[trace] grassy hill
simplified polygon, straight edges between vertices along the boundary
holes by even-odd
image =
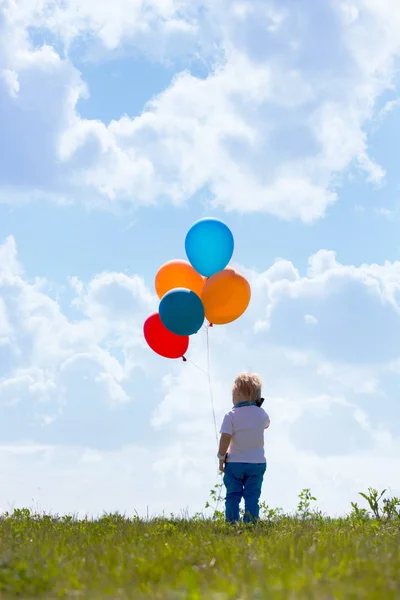
[[[300,495],[297,514],[291,516],[263,505],[263,519],[255,526],[229,526],[224,523],[220,513],[214,510],[209,519],[199,515],[192,519],[160,518],[144,521],[137,518],[129,519],[119,515],[107,515],[96,520],[77,520],[70,516],[59,517],[33,514],[27,508],[3,515],[0,521],[0,598],[43,598],[123,599],[127,598],[156,600],[181,599],[249,600],[264,599],[302,599],[307,600],[366,599],[387,600],[400,598],[400,500],[385,499],[372,489],[365,495],[368,511],[353,503],[350,514],[342,519],[326,518],[311,506],[314,500],[309,490],[304,490]]]

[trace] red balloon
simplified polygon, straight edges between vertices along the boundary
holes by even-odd
[[[189,347],[189,336],[179,336],[169,331],[163,324],[158,313],[158,312],[149,316],[144,323],[143,331],[145,339],[152,350],[163,357],[172,359],[183,358]]]

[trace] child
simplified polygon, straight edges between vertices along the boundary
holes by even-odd
[[[270,418],[261,405],[263,401],[261,397],[262,383],[261,379],[257,374],[247,373],[241,373],[236,378],[232,389],[233,409],[225,415],[220,431],[221,435],[218,456],[220,463],[220,470],[224,472],[224,483],[226,487],[226,521],[233,523],[239,520],[239,506],[243,496],[245,503],[245,511],[244,522],[257,521],[259,514],[259,501],[263,479],[266,469],[266,461],[264,451],[264,430],[270,426]]]

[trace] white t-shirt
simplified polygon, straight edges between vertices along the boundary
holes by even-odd
[[[226,414],[221,425],[220,433],[225,433],[233,436],[228,451],[227,462],[264,463],[266,462],[264,451],[264,432],[270,423],[270,419],[264,408],[253,405],[247,406],[233,407],[231,411]]]

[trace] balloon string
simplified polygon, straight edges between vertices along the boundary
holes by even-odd
[[[190,359],[186,359],[186,362],[190,363],[193,366],[202,372],[206,375],[208,375],[207,371],[195,363],[191,360]]]
[[[203,373],[207,376],[209,390],[210,400],[212,410],[214,426],[217,449],[219,444],[214,404],[214,399],[210,368],[210,362],[211,364],[210,355],[209,330],[210,325],[205,328],[206,334],[207,358],[207,370],[201,367],[190,359],[186,357],[186,361]]]
[[[209,330],[209,328],[213,325],[209,324],[206,328],[206,334],[207,356],[207,371],[189,359],[187,359],[187,363],[188,362],[201,371],[207,376],[209,389],[210,399],[212,410],[214,425],[216,442],[218,451],[219,444],[214,403],[214,398],[212,384],[210,368],[210,362],[211,364],[210,355]],[[217,512],[219,508],[219,504],[221,499],[221,495],[219,490],[217,497],[215,512]],[[216,456],[215,458],[217,465],[220,464]],[[221,473],[218,474],[221,475]]]
[[[207,374],[209,385],[210,399],[212,408],[214,424],[215,433],[217,448],[218,451],[219,449],[218,433],[217,430],[216,419],[214,405],[213,390],[212,385],[210,365],[210,355],[209,332],[209,328],[213,326],[210,322],[207,328],[206,332],[207,348],[207,366],[208,374]],[[218,489],[216,505],[215,506],[215,513],[217,513],[219,509],[219,504],[221,499],[220,486]],[[220,464],[216,456],[217,465]],[[220,471],[218,475],[221,475]]]
[[[207,375],[208,379],[209,387],[210,398],[213,416],[214,425],[217,448],[219,444],[218,440],[218,436],[215,411],[214,405],[214,401],[212,383],[210,369],[210,355],[209,332],[209,327],[212,325],[208,325],[206,332],[207,350]]]

